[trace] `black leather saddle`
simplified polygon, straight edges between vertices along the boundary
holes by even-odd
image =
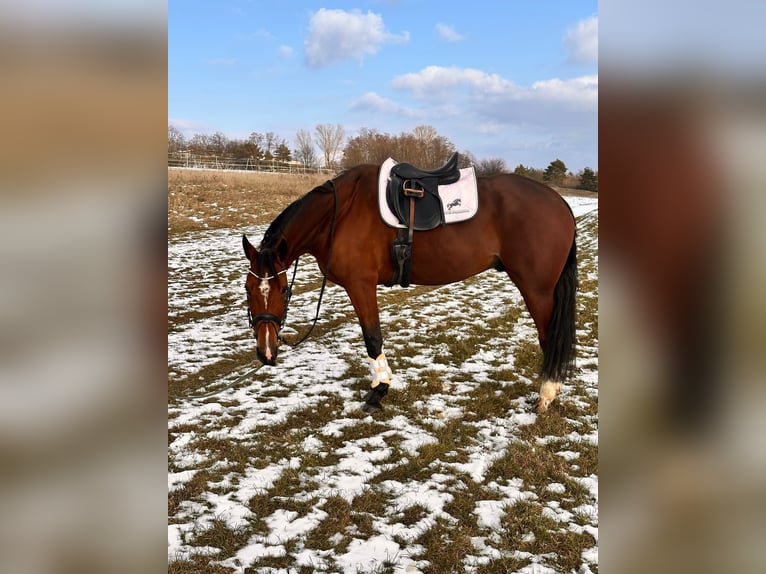
[[[438,193],[438,186],[452,184],[460,179],[460,172],[458,166],[458,154],[456,151],[443,166],[432,170],[424,170],[407,163],[398,163],[392,167],[386,192],[386,198],[389,207],[403,225],[418,231],[430,230],[445,223],[444,212],[442,203]],[[414,216],[411,221],[411,209]]]
[[[424,231],[433,229],[445,222],[443,205],[438,193],[438,185],[446,185],[457,182],[460,178],[460,172],[458,166],[458,153],[455,151],[444,166],[433,170],[423,170],[407,163],[400,163],[393,166],[390,172],[386,192],[388,206],[404,227],[397,230],[397,238],[392,242],[391,253],[394,270],[393,275],[386,285],[391,286],[397,283],[406,288],[410,283],[412,268],[412,254],[414,231]]]

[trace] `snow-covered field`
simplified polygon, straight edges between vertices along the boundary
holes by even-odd
[[[580,279],[577,370],[550,413],[539,417],[531,409],[538,387],[530,354],[537,352],[536,332],[519,294],[503,273],[490,271],[462,283],[435,288],[378,289],[385,351],[395,374],[384,412],[366,416],[358,407],[369,384],[362,334],[345,292],[337,286],[327,287],[317,330],[300,348],[282,347],[278,367],[264,367],[246,381],[207,399],[183,398],[215,389],[255,366],[254,346],[247,324],[243,287],[247,266],[241,250],[241,229],[187,233],[169,242],[169,387],[172,398],[169,404],[169,496],[168,557],[177,572],[438,572],[447,567],[464,572],[591,572],[598,560],[597,386],[597,199],[568,197],[578,219]],[[314,315],[321,275],[309,256],[302,261],[284,335],[289,341],[302,333]],[[262,237],[263,226],[245,230],[255,243]]]

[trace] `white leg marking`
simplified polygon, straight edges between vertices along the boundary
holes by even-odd
[[[544,381],[541,386],[539,395],[538,412],[542,413],[546,411],[551,403],[556,397],[562,386],[561,382],[549,381]]]

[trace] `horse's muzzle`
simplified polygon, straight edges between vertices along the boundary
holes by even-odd
[[[278,349],[274,348],[269,348],[265,351],[257,347],[256,353],[259,360],[265,365],[272,366],[276,366],[276,360],[278,352]]]
[[[278,335],[280,326],[280,322],[278,318],[272,315],[265,314],[256,317],[254,321],[254,333],[256,341],[256,352],[259,359],[264,365],[275,366],[278,353],[279,340]]]

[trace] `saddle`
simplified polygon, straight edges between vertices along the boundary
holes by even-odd
[[[439,185],[447,185],[457,182],[461,175],[458,166],[458,155],[456,151],[442,167],[432,170],[424,170],[407,163],[397,163],[391,169],[386,190],[386,199],[390,209],[405,227],[398,230],[397,237],[392,244],[392,259],[394,266],[394,275],[385,285],[390,286],[398,283],[403,287],[409,286],[411,274],[411,256],[414,231],[423,231],[430,230],[445,223],[444,207],[438,192]]]
[[[438,185],[448,185],[460,180],[460,171],[458,167],[458,155],[456,151],[443,166],[432,170],[424,170],[407,163],[397,163],[391,169],[386,192],[386,197],[389,208],[397,217],[402,224],[417,231],[429,230],[445,223],[445,217],[443,205],[438,193]]]

